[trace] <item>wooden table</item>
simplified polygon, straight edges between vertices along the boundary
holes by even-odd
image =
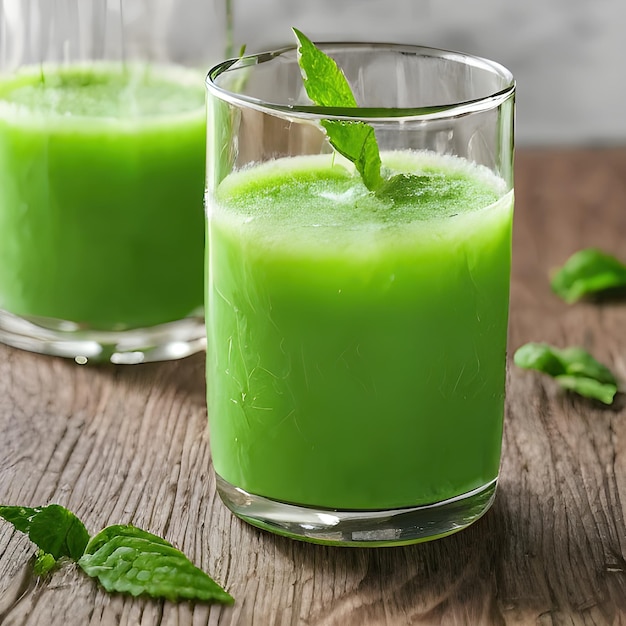
[[[489,513],[469,529],[439,541],[409,547],[380,549],[338,549],[299,543],[259,531],[234,518],[216,497],[208,444],[202,355],[167,364],[91,367],[0,347],[0,503],[36,506],[56,501],[76,511],[92,533],[112,523],[132,523],[166,537],[235,595],[234,607],[188,605],[108,595],[74,568],[67,566],[43,584],[31,576],[33,545],[7,523],[0,522],[0,620],[1,624],[90,625],[103,624],[254,625],[557,624],[626,624],[626,396],[620,394],[612,407],[561,393],[549,378],[510,365],[502,470],[498,498]],[[583,345],[626,381],[626,301],[568,306],[550,293],[547,273],[579,248],[596,245],[626,260],[626,148],[572,150],[519,150],[517,161],[517,196],[509,351],[530,340]]]

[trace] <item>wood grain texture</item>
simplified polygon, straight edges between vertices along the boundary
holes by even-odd
[[[36,581],[31,573],[34,550],[27,538],[0,521],[0,623],[4,625],[189,625],[193,626],[266,625],[545,624],[626,624],[626,399],[622,394],[611,408],[560,392],[548,378],[509,366],[504,452],[498,497],[492,511],[469,529],[439,541],[403,548],[371,549],[330,548],[299,543],[259,531],[235,519],[217,499],[210,463],[206,417],[203,355],[177,362],[142,366],[80,367],[71,362],[0,347],[0,503],[35,506],[57,501],[76,512],[92,533],[111,523],[132,523],[166,537],[226,587],[237,598],[234,607],[181,605],[105,594],[72,566],[65,567],[46,581]],[[597,245],[626,259],[626,148],[598,150],[527,150],[518,152],[510,336],[510,353],[528,340],[584,345],[626,380],[626,301],[567,306],[550,293],[547,273],[578,248]]]

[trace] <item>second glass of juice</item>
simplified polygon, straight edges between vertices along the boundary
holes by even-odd
[[[194,0],[90,0],[72,1],[26,0],[0,5],[0,29],[3,39],[0,49],[0,341],[28,350],[74,358],[79,362],[98,361],[133,363],[182,357],[205,347],[203,307],[205,115],[203,78],[210,63],[223,56],[226,36],[222,4],[212,0],[199,7]]]
[[[462,529],[480,517],[493,502],[499,471],[503,423],[513,204],[513,128],[515,84],[510,73],[497,63],[463,54],[412,46],[365,44],[324,44],[320,48],[335,59],[352,86],[359,108],[319,109],[311,104],[304,91],[295,48],[240,58],[215,67],[208,75],[207,257],[206,294],[208,412],[213,462],[221,498],[236,515],[261,528],[302,540],[339,545],[398,545],[440,537]],[[384,194],[369,191],[351,163],[332,149],[321,124],[327,120],[371,125],[376,134],[387,184]]]

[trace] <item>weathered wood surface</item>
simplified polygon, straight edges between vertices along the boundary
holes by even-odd
[[[55,625],[241,625],[570,624],[626,624],[626,397],[622,394],[611,408],[559,392],[549,379],[510,366],[503,462],[498,497],[490,513],[466,531],[436,542],[409,547],[381,549],[341,549],[302,544],[259,531],[233,518],[216,498],[207,438],[202,355],[169,364],[93,368],[0,347],[0,503],[36,506],[56,501],[73,509],[92,532],[112,523],[132,523],[165,536],[219,581],[237,598],[233,608],[181,605],[108,595],[69,566],[43,584],[31,576],[33,548],[28,539],[0,521],[0,623],[8,625],[36,624]],[[626,148],[599,150],[520,150],[517,161],[517,197],[509,352],[528,340],[545,340],[560,345],[583,344],[626,380],[626,302],[566,306],[549,292],[547,272],[580,247],[597,245],[626,259]]]

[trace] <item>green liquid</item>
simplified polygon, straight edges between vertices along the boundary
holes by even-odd
[[[209,209],[209,263],[207,297],[207,381],[212,454],[217,473],[232,484],[251,493],[283,501],[328,508],[377,509],[411,506],[441,501],[483,486],[498,476],[502,434],[512,218],[512,193],[504,194],[504,183],[460,161],[413,153],[387,153],[383,161],[395,170],[420,173],[417,183],[398,186],[395,199],[376,200],[354,176],[325,156],[284,159],[232,175],[223,180]]]
[[[183,318],[202,306],[204,238],[202,199],[205,152],[204,95],[202,77],[182,69],[97,64],[89,66],[34,68],[0,81],[0,309],[25,317],[38,316],[74,322],[85,328],[115,330],[150,326]]]

